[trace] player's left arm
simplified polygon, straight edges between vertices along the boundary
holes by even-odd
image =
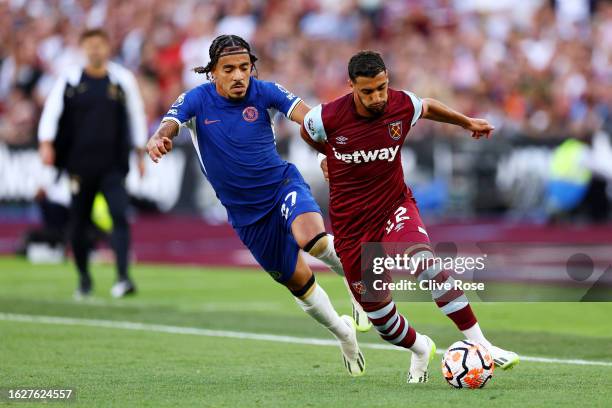
[[[472,137],[478,139],[484,136],[488,139],[495,128],[486,119],[472,118],[454,110],[437,100],[432,98],[424,98],[422,101],[422,110],[421,117],[425,119],[452,124],[455,125],[460,126],[472,132]]]
[[[304,119],[305,115],[309,112],[310,108],[303,100],[293,93],[277,83],[268,82],[262,81],[262,83],[264,94],[268,99],[269,106],[272,107],[285,115],[285,117],[301,125]]]
[[[303,124],[307,114],[312,113],[311,108],[300,98],[279,84],[268,82],[263,82],[264,89],[268,94],[270,105],[279,111],[285,114],[286,117],[300,125],[300,134],[304,141],[312,147],[320,152],[325,153],[321,143],[316,143],[320,140],[313,140],[313,135],[309,135],[308,131],[304,128]]]
[[[289,117],[290,120],[296,123],[301,126],[307,113],[309,112],[311,108],[302,100],[301,99],[292,111]]]

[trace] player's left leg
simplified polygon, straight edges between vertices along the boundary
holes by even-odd
[[[433,281],[439,284],[449,283],[450,289],[432,289],[432,297],[441,312],[450,318],[467,339],[480,343],[487,348],[492,355],[496,365],[504,370],[512,367],[518,363],[519,358],[516,353],[504,350],[493,345],[484,335],[467,298],[462,290],[454,288],[454,279],[449,272],[442,269],[441,262],[434,262],[435,256],[428,235],[422,222],[414,200],[408,199],[399,205],[388,222],[386,231],[382,241],[390,251],[390,255],[405,254],[411,259],[420,260],[414,274],[419,281]]]
[[[306,252],[328,265],[330,269],[342,277],[350,297],[352,305],[352,314],[358,331],[367,332],[372,326],[364,310],[354,297],[350,289],[342,267],[342,264],[334,248],[333,235],[326,233],[322,217],[319,212],[305,212],[296,216],[291,223],[291,230],[294,237],[299,246]],[[296,211],[308,209],[308,205],[301,205],[296,201]],[[312,198],[305,197],[308,200]]]
[[[369,251],[362,251],[360,242],[345,243],[344,242],[338,249],[352,290],[366,312],[374,327],[383,340],[396,346],[406,348],[412,352],[411,364],[408,374],[408,383],[427,383],[429,366],[435,356],[436,347],[434,342],[425,334],[417,332],[406,317],[398,311],[389,288],[384,284],[392,281],[390,272],[386,271],[382,274],[374,274],[372,269],[368,268],[362,269],[362,265],[372,265],[373,258],[381,255],[377,250],[375,255]],[[373,242],[365,239],[365,238],[363,242]],[[363,259],[364,255],[368,259]],[[377,285],[378,280],[381,285]]]
[[[355,329],[351,318],[347,316],[341,318],[335,310],[323,288],[316,283],[313,273],[304,260],[300,248],[291,233],[286,227],[286,218],[280,208],[273,211],[253,224],[235,228],[241,240],[249,249],[256,260],[270,275],[274,280],[288,288],[295,298],[298,305],[310,316],[326,328],[339,340],[345,361],[345,365],[350,375],[355,376],[361,375],[365,368],[365,363],[356,341]]]
[[[334,236],[326,233],[324,224],[320,209],[313,196],[308,185],[303,179],[295,166],[291,165],[286,183],[280,192],[281,208],[281,214],[284,219],[286,231],[292,235],[300,248],[323,262],[333,271],[342,277],[349,293],[352,305],[354,319],[358,330],[364,332],[371,328],[371,324],[359,303],[354,298],[346,280],[342,265],[334,247]]]

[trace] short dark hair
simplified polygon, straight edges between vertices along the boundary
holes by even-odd
[[[110,39],[106,31],[100,28],[95,28],[93,29],[88,29],[82,32],[79,38],[79,43],[81,43],[87,39],[89,38],[96,37],[101,37],[109,43]]]
[[[352,82],[355,82],[357,77],[361,76],[371,78],[372,78],[382,72],[387,70],[381,55],[377,52],[373,51],[361,51],[351,57],[348,66],[348,75]]]
[[[235,35],[220,35],[214,39],[209,49],[210,62],[204,67],[200,66],[193,69],[194,72],[206,74],[207,78],[211,79],[211,74],[215,67],[220,57],[224,54],[239,53],[243,48],[248,54],[252,65],[253,65],[252,69],[256,72],[255,62],[259,59],[251,52],[251,48],[248,42],[239,36]]]

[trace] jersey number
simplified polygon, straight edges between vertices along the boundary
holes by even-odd
[[[395,216],[393,221],[393,217],[387,221],[386,232],[388,235],[394,228],[398,231],[404,227],[403,221],[411,219],[410,217],[405,215],[407,211],[406,207],[401,206],[396,209],[394,213]]]
[[[281,214],[285,219],[289,219],[288,218],[292,209],[296,202],[297,192],[295,191],[290,191],[292,192],[288,193],[284,199],[284,202],[281,207]]]

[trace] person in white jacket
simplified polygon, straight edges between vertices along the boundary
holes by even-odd
[[[129,155],[133,148],[138,152],[139,173],[144,174],[144,147],[147,139],[145,114],[136,79],[131,72],[119,65],[109,61],[111,50],[108,34],[100,29],[90,29],[81,34],[80,43],[87,61],[84,67],[75,67],[67,70],[58,78],[45,103],[38,130],[39,150],[43,163],[66,171],[70,177],[71,199],[71,244],[80,280],[75,295],[78,299],[92,293],[92,280],[89,272],[88,257],[92,245],[86,236],[94,199],[99,191],[105,196],[112,218],[111,244],[116,256],[118,280],[111,290],[112,296],[121,297],[135,292],[135,286],[128,274],[128,258],[130,235],[127,217],[128,197],[124,181],[129,168]]]

